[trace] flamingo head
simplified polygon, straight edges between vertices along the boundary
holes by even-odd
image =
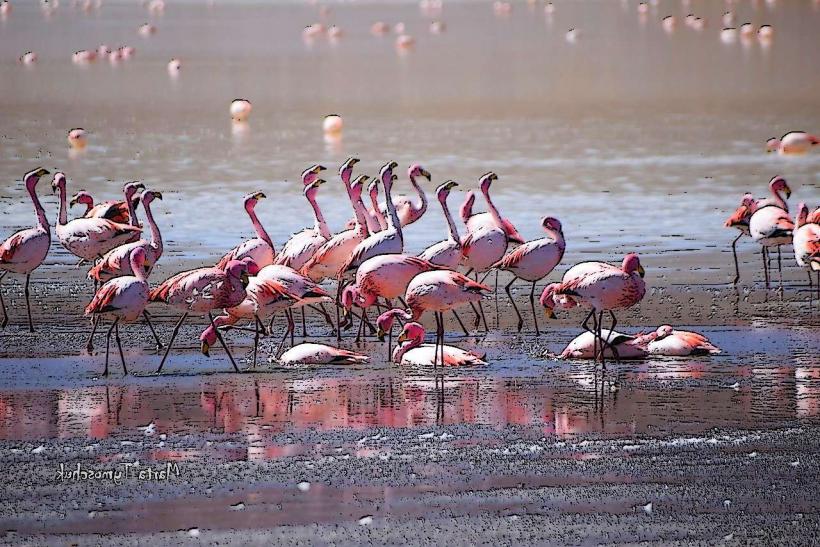
[[[406,320],[412,319],[412,314],[408,311],[397,308],[396,308],[383,312],[377,319],[376,322],[378,329],[377,335],[379,340],[383,343],[385,334],[391,330],[393,326],[396,317],[401,316]]]
[[[315,179],[315,180],[306,186],[305,185],[304,191],[305,197],[309,200],[314,200],[318,192],[319,187],[326,182],[324,179]]]
[[[149,190],[145,190],[141,195],[140,198],[144,206],[148,206],[154,199],[158,199],[162,200],[163,198],[161,192]]]
[[[266,195],[260,191],[247,194],[244,198],[244,207],[246,211],[250,213],[253,210],[260,199],[265,199]]]
[[[26,187],[28,191],[32,191],[41,177],[45,175],[49,174],[49,171],[41,167],[34,170],[29,172],[24,176],[24,180]]]
[[[631,274],[636,272],[643,278],[645,274],[644,269],[641,264],[638,255],[635,253],[628,253],[624,258],[622,265],[622,270],[627,274]]]
[[[459,184],[453,180],[449,180],[438,186],[437,191],[437,197],[440,202],[444,203],[449,195],[450,191]]]
[[[144,266],[146,258],[145,248],[138,246],[131,251],[129,259],[134,272],[140,271],[144,271]]]
[[[409,166],[408,170],[408,174],[409,178],[413,179],[420,176],[425,178],[429,181],[431,181],[431,176],[429,172],[424,169],[420,164],[414,164]]]
[[[394,161],[390,161],[383,166],[380,170],[380,177],[383,183],[389,185],[393,180],[393,170],[399,165]]]
[[[349,190],[351,198],[358,201],[361,197],[363,190],[364,184],[368,181],[370,177],[366,175],[360,175],[349,185]]]
[[[673,328],[671,325],[666,324],[658,327],[658,328],[655,332],[656,335],[655,340],[660,340],[672,334]]]
[[[780,147],[781,143],[780,139],[776,138],[771,138],[766,141],[766,149],[767,153],[776,152]]]
[[[422,325],[416,322],[407,322],[404,326],[397,340],[398,344],[401,344],[407,341],[418,343],[424,340],[425,331]]]
[[[316,164],[315,164],[304,171],[301,176],[302,180],[304,186],[307,186],[317,179],[320,172],[324,171],[326,168],[323,166]]]
[[[554,310],[555,305],[554,294],[558,284],[552,283],[545,287],[539,299],[539,301],[545,310],[545,315],[550,319],[555,319],[556,317]]]
[[[64,192],[66,187],[67,181],[65,174],[62,172],[56,172],[53,177],[51,185],[52,189],[52,193],[58,191]]]
[[[479,181],[481,190],[485,195],[489,192],[490,187],[493,181],[498,180],[498,175],[493,172],[488,172],[481,177]]]
[[[145,186],[143,183],[134,181],[126,183],[123,187],[123,192],[125,196],[127,201],[131,201],[131,200],[140,190],[145,190]]]
[[[542,227],[547,231],[551,231],[557,233],[562,233],[562,227],[561,222],[557,219],[553,217],[544,217],[542,220]]]
[[[788,200],[791,194],[791,190],[787,182],[783,177],[779,176],[774,176],[771,180],[769,184],[770,189],[775,194],[782,191],[785,195]]]
[[[809,210],[807,205],[803,201],[798,205],[796,218],[795,227],[800,227],[806,223],[808,219]]]
[[[210,357],[209,352],[210,348],[217,340],[216,332],[212,325],[209,325],[201,334],[199,338],[201,344],[200,349],[201,353],[207,357]]]
[[[70,205],[72,207],[76,204],[80,204],[84,205],[89,209],[93,207],[93,197],[86,190],[82,190],[74,195],[70,201]]]
[[[254,276],[259,273],[260,269],[257,263],[250,257],[244,257],[240,262],[244,264],[249,275]]]
[[[346,287],[342,292],[341,297],[341,302],[343,307],[347,313],[352,309],[354,302],[358,296],[358,291],[357,286],[351,285]]]
[[[354,157],[349,157],[341,166],[339,170],[340,177],[345,184],[349,186],[350,182],[350,178],[354,167],[360,160]]]
[[[243,288],[246,288],[249,282],[249,277],[248,275],[249,267],[251,263],[256,264],[251,259],[247,258],[240,261],[236,260],[232,260],[228,262],[225,268],[225,271],[228,277],[238,280],[242,283]],[[250,260],[250,262],[245,261]]]

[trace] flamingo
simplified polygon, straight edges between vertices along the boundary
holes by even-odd
[[[259,220],[255,210],[258,200],[266,198],[265,194],[261,192],[253,192],[244,197],[244,208],[250,219],[257,236],[247,240],[235,247],[223,256],[217,264],[217,268],[224,268],[227,263],[232,260],[241,260],[249,256],[260,268],[274,263],[275,247],[269,235]]]
[[[316,179],[304,187],[304,194],[313,209],[315,222],[313,228],[308,228],[292,236],[274,260],[274,264],[288,266],[298,271],[331,236],[329,229],[316,200],[316,195],[320,186],[326,182],[322,179]]]
[[[735,277],[732,284],[736,285],[740,278],[739,265],[737,256],[736,245],[739,239],[744,236],[750,236],[749,227],[749,221],[757,206],[757,201],[752,194],[748,193],[743,197],[739,206],[725,222],[724,226],[728,228],[735,228],[740,232],[732,242],[732,249],[736,273]]]
[[[401,227],[405,227],[415,222],[421,218],[426,211],[428,204],[426,195],[416,179],[421,176],[431,182],[431,174],[418,164],[413,164],[408,169],[408,176],[411,184],[417,193],[419,200],[416,204],[411,197],[403,195],[396,196],[393,200],[394,206],[397,212]],[[384,214],[389,214],[386,202],[379,205],[379,210]]]
[[[518,330],[521,331],[523,324],[523,319],[511,295],[510,288],[518,278],[532,283],[530,299],[535,327],[536,335],[540,334],[535,313],[535,288],[538,281],[549,275],[562,259],[565,248],[565,242],[560,221],[553,217],[543,217],[542,226],[547,233],[547,237],[527,242],[505,256],[493,266],[499,269],[513,273],[513,279],[506,285],[505,290],[518,318]]]
[[[442,207],[444,215],[448,225],[448,238],[432,245],[419,254],[419,258],[441,267],[455,270],[459,265],[461,258],[461,241],[459,236],[457,227],[453,219],[446,201],[452,189],[458,185],[456,181],[448,180],[437,188],[436,195]]]
[[[131,207],[124,201],[118,201],[114,200],[101,202],[95,205],[92,195],[83,189],[73,196],[69,204],[71,208],[76,204],[86,205],[86,210],[83,215],[84,218],[104,218],[117,223],[137,225],[132,222],[130,211],[137,208],[138,200],[136,193],[132,199]],[[132,182],[133,187],[137,191],[146,189],[142,183]]]
[[[378,193],[378,185],[379,179],[375,177],[368,186],[368,192],[371,202],[371,206],[368,210],[368,225],[371,235],[387,228],[387,221],[386,217],[382,212],[379,206]]]
[[[302,343],[292,348],[280,356],[278,360],[279,364],[284,366],[303,365],[322,365],[326,364],[335,365],[348,365],[363,364],[370,360],[368,356],[323,344],[309,343]]]
[[[490,288],[484,285],[474,281],[462,274],[451,270],[438,270],[420,273],[411,280],[406,289],[405,300],[414,321],[418,320],[425,311],[431,311],[435,313],[437,327],[436,338],[436,344],[442,347],[442,363],[444,363],[444,320],[443,313],[465,304],[479,301]]]
[[[102,285],[92,300],[85,309],[85,315],[94,317],[92,322],[95,326],[100,319],[113,319],[112,324],[108,331],[107,336],[104,376],[108,377],[108,368],[111,336],[113,330],[121,359],[124,374],[128,374],[119,334],[119,321],[130,323],[136,321],[140,316],[144,315],[149,295],[149,287],[145,273],[145,263],[146,253],[144,247],[134,247],[131,251],[129,257],[130,267],[134,275],[128,275],[114,278]]]
[[[791,196],[791,191],[786,181],[781,177],[774,177],[769,184],[774,198],[760,201],[755,211],[749,219],[749,228],[752,239],[761,245],[763,258],[765,279],[767,288],[769,287],[770,277],[768,269],[768,247],[778,247],[778,266],[782,284],[782,267],[780,251],[780,246],[784,244],[791,244],[794,224],[789,216],[787,203],[779,192],[783,192],[787,200]]]
[[[437,366],[439,349],[437,345],[423,344],[425,333],[423,326],[416,322],[408,322],[404,326],[397,340],[398,344],[392,354],[393,362],[408,366]],[[488,364],[484,360],[486,353],[480,352],[467,351],[450,345],[441,345],[441,358],[443,366],[475,366]]]
[[[379,341],[384,342],[384,335],[388,334],[388,344],[387,349],[388,361],[392,360],[392,330],[395,319],[398,318],[404,322],[412,320],[412,315],[409,311],[398,308],[394,308],[386,311],[379,315],[376,321],[377,330],[377,334]]]
[[[8,273],[25,274],[26,278],[24,290],[28,315],[29,332],[34,332],[30,303],[30,294],[29,290],[31,273],[42,264],[49,250],[51,239],[50,227],[43,208],[36,193],[35,188],[41,177],[50,173],[46,169],[40,167],[25,174],[23,180],[33,204],[37,218],[37,226],[16,232],[0,244],[0,283]],[[3,312],[3,319],[0,328],[5,328],[8,323],[8,316],[7,309],[0,289],[0,306]]]
[[[475,199],[475,195],[472,190],[468,192],[460,208],[460,215],[467,228],[468,232],[476,230],[481,226],[498,226],[504,231],[508,240],[513,243],[523,244],[525,240],[518,232],[513,224],[508,219],[500,217],[496,208],[489,195],[489,189],[493,180],[497,180],[498,176],[491,172],[486,174],[480,179],[481,189],[489,210],[488,212],[473,214],[472,210]],[[496,216],[492,215],[494,210],[500,220],[500,227],[497,223]]]
[[[240,122],[246,122],[252,109],[252,105],[250,101],[246,99],[236,99],[231,102],[230,109],[230,114],[233,121]]]
[[[611,342],[603,338],[603,312],[608,311],[612,320],[609,330],[614,332],[617,322],[613,310],[630,308],[640,301],[645,294],[644,270],[636,253],[630,253],[625,256],[621,265],[617,266],[602,262],[582,262],[569,269],[564,275],[561,283],[547,285],[539,299],[548,317],[554,317],[553,309],[556,304],[563,307],[583,306],[591,309],[582,323],[583,328],[596,336],[596,354],[600,351],[602,369],[606,369],[604,353],[607,347],[612,350]],[[594,332],[589,329],[588,324],[589,318],[593,318]],[[616,360],[618,356],[615,350]]]
[[[645,347],[648,353],[653,355],[676,356],[705,355],[713,355],[721,353],[720,349],[713,345],[706,337],[699,333],[674,329],[669,325],[662,325],[653,332],[637,336],[634,341],[637,345]]]
[[[417,257],[401,254],[388,254],[374,257],[366,261],[357,269],[355,285],[346,287],[342,293],[342,304],[345,310],[345,318],[343,323],[348,323],[350,311],[354,303],[362,309],[362,316],[356,341],[360,341],[362,326],[366,319],[366,309],[374,305],[379,297],[386,299],[391,309],[390,301],[395,298],[402,298],[411,282],[417,275],[436,269],[434,265]]]
[[[403,250],[403,239],[401,227],[397,212],[392,199],[391,193],[392,183],[396,178],[393,172],[397,164],[391,161],[383,166],[380,171],[380,176],[385,193],[386,204],[388,213],[387,220],[387,227],[383,230],[364,239],[354,250],[352,254],[338,272],[337,277],[341,278],[345,272],[358,267],[367,260],[373,257],[386,254],[401,254]]]
[[[797,264],[806,269],[808,273],[810,291],[812,287],[812,271],[817,272],[818,291],[820,291],[820,208],[814,211],[810,219],[809,210],[805,203],[800,203],[798,207],[793,235],[793,245]]]
[[[104,218],[81,218],[67,221],[66,194],[66,178],[63,173],[59,172],[54,175],[52,183],[52,189],[60,193],[60,206],[59,219],[55,231],[62,245],[70,252],[81,259],[93,262],[111,250],[130,241],[135,235],[139,235],[142,229],[137,226],[116,223]],[[132,185],[126,185],[125,195],[127,203],[131,203],[131,198],[137,189]]]
[[[777,152],[782,155],[794,155],[807,153],[814,146],[820,143],[820,138],[814,135],[801,131],[791,131],[779,138],[772,138],[767,140],[766,145],[767,152]]]
[[[156,373],[160,373],[171,349],[181,326],[190,313],[207,314],[213,325],[212,310],[234,307],[242,302],[246,296],[246,290],[249,280],[248,273],[254,274],[260,271],[252,259],[247,258],[240,261],[230,261],[225,268],[207,267],[180,272],[166,280],[149,293],[149,302],[161,302],[181,310],[183,314],[176,324],[165,352]],[[217,329],[217,337],[225,350],[235,370],[239,370],[226,344]]]
[[[621,359],[641,359],[648,355],[646,348],[635,342],[637,337],[607,329],[602,329],[602,336],[606,336],[612,349],[605,348],[606,357],[613,358],[616,354]],[[558,357],[560,359],[597,359],[597,337],[591,332],[587,331],[579,335],[570,342]]]

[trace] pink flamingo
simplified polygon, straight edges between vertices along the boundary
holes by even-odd
[[[646,334],[640,335],[635,338],[635,344],[645,347],[648,353],[653,355],[676,356],[705,355],[713,355],[721,353],[720,349],[713,345],[706,337],[699,333],[674,329],[669,325],[661,325],[656,331]]]
[[[238,245],[222,257],[216,266],[223,269],[230,260],[241,260],[249,256],[260,268],[274,263],[275,247],[269,235],[259,220],[255,210],[258,200],[266,198],[265,194],[261,192],[253,192],[244,197],[244,208],[250,219],[257,236],[249,239]]]
[[[523,319],[511,295],[510,288],[518,278],[532,283],[530,300],[535,327],[536,335],[540,335],[535,310],[535,293],[536,283],[551,273],[561,260],[565,249],[565,242],[560,221],[552,217],[543,217],[542,226],[547,233],[547,237],[534,240],[523,244],[505,256],[493,266],[501,270],[508,271],[513,274],[513,279],[506,285],[505,290],[518,318],[518,330],[521,331],[523,324]]]
[[[740,232],[732,242],[732,250],[736,271],[736,275],[733,281],[733,285],[736,285],[740,278],[738,258],[737,257],[736,245],[739,239],[744,236],[750,236],[749,225],[749,221],[757,206],[757,201],[752,194],[748,193],[744,196],[739,206],[725,222],[724,226],[728,228],[735,228]]]
[[[224,269],[213,267],[200,268],[181,272],[166,280],[149,293],[149,302],[161,302],[184,312],[176,324],[167,347],[156,373],[160,373],[180,328],[190,313],[207,314],[211,324],[213,324],[212,310],[230,308],[239,304],[246,298],[246,290],[249,280],[248,274],[258,273],[258,268],[251,259],[247,258],[242,261],[230,261]],[[221,335],[217,329],[217,337],[225,350],[235,370],[240,371]]]
[[[812,288],[812,271],[817,273],[818,292],[820,297],[820,208],[816,209],[811,216],[805,203],[800,203],[797,212],[793,237],[793,245],[797,264],[808,271],[810,292]]]
[[[368,356],[323,344],[309,343],[302,343],[292,348],[280,356],[278,360],[279,364],[284,366],[303,365],[348,365],[363,364],[370,360]]]
[[[379,208],[378,191],[378,179],[374,178],[369,184],[367,189],[371,202],[371,208],[366,207],[361,196],[359,197],[358,202],[365,212],[366,221],[369,234],[374,234],[386,228],[386,219]],[[340,176],[346,173],[348,180],[352,171],[352,166],[359,162],[359,159],[350,157],[340,168]],[[356,215],[345,223],[345,230],[354,229],[359,221]]]
[[[117,223],[126,224],[132,224],[130,213],[131,209],[136,209],[138,202],[138,196],[134,196],[131,207],[124,201],[109,201],[101,202],[95,205],[91,194],[83,189],[73,196],[69,204],[71,208],[76,204],[86,205],[86,210],[83,215],[84,218],[104,218]],[[133,184],[135,190],[145,190],[144,184],[135,182],[127,184]]]
[[[791,244],[794,224],[789,216],[786,200],[781,196],[780,191],[785,194],[786,199],[790,197],[791,191],[785,179],[778,176],[770,180],[770,188],[774,198],[759,201],[755,211],[749,219],[749,228],[752,239],[761,245],[764,265],[764,272],[767,289],[771,278],[768,269],[768,247],[777,247],[778,253],[778,266],[782,285],[782,267],[780,246],[784,244]]]
[[[767,152],[777,152],[782,155],[803,154],[808,152],[814,146],[820,144],[820,138],[814,135],[801,131],[792,131],[787,133],[780,138],[772,138],[767,141],[766,146]]]
[[[481,177],[480,181],[481,185],[481,190],[485,198],[489,211],[487,212],[473,214],[472,210],[475,199],[475,195],[472,190],[468,192],[460,209],[460,215],[467,228],[468,232],[473,231],[482,226],[496,226],[501,228],[505,233],[508,240],[513,243],[523,244],[525,240],[518,232],[515,227],[508,219],[500,217],[497,210],[489,195],[489,189],[492,181],[498,180],[498,176],[494,173],[490,172]],[[497,223],[500,218],[500,225]]]
[[[388,212],[386,228],[378,233],[372,234],[363,240],[354,250],[352,254],[338,272],[337,278],[341,278],[349,270],[357,268],[367,260],[376,256],[388,254],[401,254],[403,250],[403,239],[400,221],[391,196],[392,183],[396,178],[392,170],[398,165],[391,161],[383,166],[380,171],[380,176],[385,193],[386,204]]]
[[[93,317],[92,323],[96,326],[100,319],[112,319],[113,322],[107,333],[106,354],[104,376],[108,377],[108,368],[111,336],[113,330],[121,359],[124,374],[128,374],[119,334],[119,321],[130,323],[136,321],[140,316],[144,315],[149,295],[149,287],[145,273],[145,250],[141,247],[134,247],[131,252],[129,258],[133,275],[117,277],[103,284],[85,309],[85,315]]]
[[[363,323],[367,321],[366,310],[377,302],[377,298],[381,297],[387,300],[388,307],[392,308],[391,300],[402,297],[413,279],[418,275],[435,269],[435,266],[417,257],[400,254],[388,254],[374,257],[364,262],[357,270],[355,284],[344,289],[342,293],[342,304],[345,310],[345,318],[342,325],[349,324],[349,314],[354,304],[362,309],[362,315],[356,339],[359,342],[363,329]]]
[[[387,352],[388,360],[392,360],[392,331],[394,322],[397,317],[400,321],[405,322],[412,320],[412,315],[409,311],[398,308],[394,308],[386,311],[379,315],[376,321],[377,331],[377,336],[380,342],[384,342],[384,335],[388,334],[388,341]]]
[[[133,225],[119,224],[104,218],[81,218],[67,221],[66,194],[66,176],[59,172],[54,175],[52,185],[53,191],[59,191],[60,197],[60,206],[59,219],[55,231],[62,245],[70,252],[81,259],[93,262],[114,248],[131,241],[134,236],[138,237],[142,229]],[[135,186],[126,186],[126,202],[131,204],[131,199],[136,190]],[[136,219],[134,214],[131,219]]]
[[[408,366],[436,366],[438,361],[438,345],[423,344],[425,333],[423,326],[416,322],[408,322],[404,327],[398,338],[398,345],[393,352],[392,357],[393,362]],[[486,354],[465,350],[449,345],[441,345],[441,361],[443,366],[475,366],[488,364],[484,360]]]
[[[431,182],[431,174],[418,164],[413,164],[408,169],[408,176],[411,184],[417,193],[419,200],[416,204],[411,197],[403,195],[396,196],[393,201],[402,228],[415,222],[421,218],[426,211],[428,204],[426,195],[416,179],[421,176]],[[382,214],[389,214],[386,202],[381,204],[379,208]]]
[[[420,273],[411,280],[406,289],[405,300],[414,320],[417,321],[426,310],[434,312],[437,326],[436,339],[436,344],[443,348],[444,342],[444,312],[453,310],[457,307],[479,301],[490,288],[472,280],[460,273],[449,270],[438,270]],[[445,359],[442,348],[442,364]]]
[[[614,358],[616,354],[621,359],[641,359],[648,355],[646,348],[636,342],[636,337],[607,329],[602,329],[602,336],[606,336],[612,349],[607,348],[604,350],[607,358]],[[570,342],[558,357],[560,359],[597,359],[597,338],[593,333],[588,331],[579,335]]]
[[[418,257],[433,264],[446,268],[455,270],[459,265],[461,258],[461,241],[459,236],[457,227],[453,219],[446,201],[452,189],[459,185],[454,181],[448,180],[437,188],[437,197],[442,207],[444,215],[448,225],[448,238],[430,246],[421,253]]]
[[[329,230],[316,199],[318,188],[326,182],[321,179],[317,179],[304,187],[304,194],[313,209],[315,222],[313,228],[308,228],[292,236],[275,259],[273,264],[288,266],[298,271],[332,235]]]
[[[547,285],[539,299],[549,317],[554,317],[553,309],[556,304],[562,307],[584,306],[591,309],[582,323],[583,328],[596,336],[596,353],[600,352],[602,366],[605,370],[605,358],[604,353],[607,348],[613,349],[609,340],[603,339],[603,312],[608,311],[612,320],[609,330],[614,332],[617,322],[613,310],[630,308],[642,299],[646,291],[643,268],[637,254],[631,253],[625,256],[621,266],[615,266],[607,263],[590,261],[577,264],[568,270],[564,275],[561,283]],[[589,318],[593,318],[594,330],[590,330],[588,324]],[[616,361],[618,357],[615,349]]]
[[[40,167],[25,174],[23,180],[33,204],[37,218],[37,226],[16,232],[0,244],[0,283],[8,273],[25,274],[26,278],[24,290],[28,315],[29,332],[34,332],[30,303],[30,294],[29,290],[31,273],[41,265],[47,255],[51,241],[50,227],[43,208],[36,193],[35,188],[41,177],[50,173],[45,169]],[[3,312],[3,319],[0,328],[5,328],[8,323],[8,315],[6,306],[0,290],[0,306]]]

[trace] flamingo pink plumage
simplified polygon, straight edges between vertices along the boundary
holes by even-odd
[[[101,202],[95,205],[91,194],[84,190],[82,190],[76,194],[72,198],[69,205],[81,204],[86,206],[86,210],[83,214],[83,218],[105,218],[114,222],[124,224],[131,224],[130,210],[135,209],[139,198],[132,198],[132,208],[124,201],[107,201]],[[133,183],[136,190],[144,190],[144,186],[140,183]]]
[[[40,167],[25,174],[23,180],[33,204],[37,218],[37,226],[16,232],[0,244],[0,283],[8,273],[25,274],[26,278],[24,291],[28,315],[29,331],[34,332],[33,323],[31,315],[29,286],[31,273],[41,265],[47,255],[51,241],[50,227],[43,208],[36,193],[36,186],[41,177],[50,173],[45,169]],[[4,313],[0,328],[5,328],[8,323],[7,309],[0,290],[0,307]]]
[[[614,358],[617,353],[618,359],[639,359],[647,356],[649,352],[641,345],[636,343],[636,337],[607,329],[602,329],[602,336],[609,341],[609,347],[604,349],[606,358]],[[598,344],[596,336],[591,332],[583,332],[571,341],[557,358],[561,359],[597,359]]]
[[[428,204],[426,195],[416,179],[421,176],[431,182],[431,177],[430,173],[418,164],[409,165],[408,172],[408,177],[419,198],[418,202],[414,202],[413,198],[405,195],[399,195],[392,199],[402,228],[415,222],[421,218],[426,211]],[[389,211],[386,202],[379,205],[379,209],[383,215],[388,215]]]
[[[737,257],[736,245],[739,239],[744,236],[750,236],[749,225],[749,221],[757,206],[758,200],[756,200],[752,194],[748,193],[743,197],[739,206],[725,221],[724,226],[728,228],[735,228],[740,232],[732,242],[732,250],[736,271],[736,275],[732,284],[736,284],[740,278],[738,258]]]
[[[304,187],[304,194],[314,212],[314,227],[306,229],[292,236],[274,260],[274,264],[288,266],[298,271],[331,236],[329,229],[316,199],[318,188],[326,182],[321,179],[317,179]]]
[[[435,265],[454,270],[458,267],[461,259],[461,243],[457,227],[449,210],[447,203],[447,199],[452,189],[459,185],[454,181],[448,180],[437,188],[437,197],[442,207],[444,215],[448,225],[448,238],[430,246],[421,253],[418,257]]]
[[[309,343],[302,343],[292,348],[280,356],[278,360],[279,364],[284,366],[303,365],[346,365],[363,364],[370,360],[368,356],[350,351],[323,344]]]
[[[817,288],[820,293],[820,207],[810,214],[808,208],[805,203],[800,203],[797,212],[793,237],[793,246],[797,264],[808,271],[810,291],[812,287],[812,271],[817,272]]]
[[[502,229],[510,242],[519,244],[524,243],[524,239],[519,233],[511,221],[498,215],[498,211],[489,195],[489,190],[491,182],[499,177],[494,173],[490,172],[480,178],[481,190],[490,211],[486,212],[473,214],[472,210],[475,199],[475,195],[472,190],[468,192],[460,208],[460,215],[467,228],[468,232],[476,230],[482,226],[496,226]],[[498,217],[492,214],[494,209]]]
[[[440,351],[438,345],[423,344],[425,333],[423,326],[416,322],[408,322],[404,327],[397,340],[398,344],[392,354],[393,362],[408,366],[437,366],[438,362],[439,351],[441,355],[441,362],[443,366],[471,366],[486,365],[484,352],[467,351],[460,348],[448,345],[442,345]]]
[[[653,355],[674,356],[707,355],[713,355],[721,353],[720,349],[715,346],[703,335],[696,332],[673,329],[671,325],[662,325],[653,332],[637,336],[634,343],[645,348],[648,353]]]
[[[255,192],[244,196],[244,208],[250,219],[256,233],[256,237],[248,239],[235,247],[223,256],[217,264],[217,268],[223,268],[232,260],[241,260],[247,257],[251,258],[260,269],[274,263],[275,247],[269,235],[259,220],[255,210],[258,200],[266,198],[265,194],[261,192]]]
[[[356,211],[357,204],[363,210],[368,233],[375,233],[383,229],[386,224],[382,215],[380,220],[379,219],[381,214],[378,210],[378,182],[375,178],[368,187],[373,206],[370,210],[365,206],[360,192],[357,203],[354,203],[354,217],[348,220],[344,227],[346,231],[355,228],[357,224],[362,224]],[[350,180],[353,168],[360,160],[354,157],[349,157],[341,166],[339,171],[340,177],[345,185],[348,190],[351,184]],[[370,178],[366,177],[363,182]]]
[[[749,220],[749,229],[752,239],[761,245],[764,267],[764,274],[767,288],[769,286],[770,276],[768,269],[768,247],[778,247],[778,266],[780,271],[782,284],[782,266],[780,256],[780,246],[784,244],[791,244],[794,224],[789,215],[786,199],[790,197],[791,191],[785,179],[776,175],[770,182],[769,187],[774,197],[758,201],[756,209]],[[781,192],[786,195],[781,197]]]
[[[820,143],[820,138],[814,135],[801,131],[791,131],[779,138],[772,138],[768,140],[766,144],[767,152],[777,152],[782,155],[804,154]]]

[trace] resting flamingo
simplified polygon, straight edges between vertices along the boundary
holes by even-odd
[[[0,283],[8,273],[25,274],[26,278],[24,290],[28,315],[29,332],[34,332],[30,303],[30,281],[31,273],[42,264],[49,250],[51,239],[50,226],[36,192],[36,186],[41,177],[49,173],[46,169],[40,167],[25,174],[23,178],[24,184],[33,204],[37,218],[37,226],[16,232],[0,244]],[[8,316],[7,309],[0,289],[0,307],[4,313],[0,328],[5,328],[8,323]]]
[[[561,283],[547,285],[539,299],[549,317],[554,317],[553,307],[557,304],[563,307],[583,306],[591,309],[582,323],[584,329],[593,333],[597,339],[595,352],[601,357],[602,369],[605,369],[605,349],[613,349],[610,341],[603,338],[603,312],[609,312],[612,322],[609,330],[614,332],[617,322],[613,310],[629,308],[641,301],[645,293],[644,270],[636,253],[630,253],[625,256],[621,265],[617,266],[602,262],[582,262],[569,269],[564,275]],[[589,330],[588,321],[593,318],[594,330]],[[617,349],[614,354],[618,360]]]
[[[270,237],[258,218],[255,208],[259,200],[267,197],[261,192],[253,192],[244,197],[244,208],[250,219],[256,233],[256,237],[248,239],[235,247],[223,256],[217,264],[217,268],[224,268],[227,263],[232,260],[240,260],[249,257],[261,268],[274,262],[275,252],[275,247]]]
[[[607,329],[602,329],[601,335],[609,341],[609,347],[604,350],[607,358],[614,358],[617,353],[618,359],[641,359],[648,355],[647,349],[635,342],[637,337]],[[596,336],[590,330],[579,335],[570,342],[558,357],[560,359],[597,359],[598,346]]]
[[[400,195],[393,198],[394,206],[397,212],[401,227],[405,227],[415,222],[421,218],[426,211],[428,204],[426,195],[416,179],[421,176],[431,182],[431,174],[418,164],[409,165],[408,172],[408,177],[419,198],[418,202],[414,202],[413,198],[405,195]],[[379,210],[385,215],[389,214],[389,210],[386,202],[379,205]]]
[[[768,289],[770,282],[770,276],[768,268],[768,247],[777,247],[778,253],[778,266],[782,284],[782,266],[780,250],[780,246],[784,244],[791,244],[794,224],[789,216],[786,200],[779,193],[784,193],[787,200],[790,196],[791,191],[785,179],[779,176],[772,179],[769,185],[774,198],[761,201],[750,218],[749,223],[750,234],[753,240],[762,246],[765,282]]]
[[[814,211],[814,214],[810,216],[808,208],[805,203],[800,203],[797,212],[793,237],[793,245],[797,264],[808,271],[810,292],[812,288],[812,271],[816,272],[818,295],[820,297],[820,217],[820,208]]]
[[[456,181],[448,180],[437,188],[437,197],[442,207],[444,215],[448,225],[448,238],[432,245],[419,254],[419,257],[435,265],[454,270],[458,267],[461,259],[461,242],[456,225],[449,210],[447,203],[447,199],[452,189],[458,185]]]
[[[702,334],[695,332],[674,329],[671,325],[662,325],[652,332],[635,337],[635,344],[644,347],[648,353],[652,355],[675,356],[708,355],[715,355],[721,353],[720,349],[715,346]]]
[[[392,354],[393,362],[406,366],[437,366],[439,346],[424,343],[425,331],[422,325],[416,322],[408,322],[404,326],[397,340],[398,344]],[[488,364],[484,360],[486,354],[482,352],[467,351],[450,345],[442,345],[440,350],[442,366],[475,366]]]
[[[326,182],[322,179],[316,179],[304,187],[304,193],[305,197],[313,209],[315,222],[313,228],[307,228],[292,236],[274,260],[274,264],[288,266],[298,271],[331,236],[329,229],[316,199],[319,187]]]
[[[820,138],[814,135],[801,131],[791,131],[779,138],[772,138],[767,141],[766,146],[767,152],[777,152],[782,155],[803,154],[808,152],[815,146],[820,144]]]
[[[81,259],[93,262],[111,250],[132,240],[133,236],[139,236],[142,229],[137,226],[126,224],[120,224],[104,218],[81,218],[67,221],[66,192],[66,178],[63,173],[59,172],[54,175],[52,185],[53,191],[59,191],[60,197],[60,206],[59,219],[55,231],[62,245],[70,252]],[[134,185],[125,185],[126,203],[130,203],[133,196],[137,189]]]
[[[387,227],[383,230],[364,239],[354,250],[352,254],[338,272],[337,277],[341,278],[349,270],[357,268],[367,260],[376,256],[388,254],[399,254],[403,252],[403,240],[402,231],[396,209],[393,203],[391,194],[392,184],[396,177],[393,173],[393,169],[398,165],[391,161],[383,166],[380,171],[380,176],[384,190],[388,213],[387,220]]]
[[[72,207],[76,204],[86,205],[86,210],[83,215],[84,218],[104,218],[119,223],[137,225],[132,223],[130,211],[135,210],[138,203],[138,198],[136,193],[132,199],[131,207],[124,201],[117,201],[115,200],[100,202],[95,205],[93,198],[89,192],[82,190],[73,196],[69,204]],[[133,182],[127,184],[133,184],[136,191],[145,189],[143,183]]]
[[[505,290],[518,318],[518,332],[522,331],[523,319],[513,299],[510,288],[518,278],[532,283],[530,299],[534,322],[536,335],[540,335],[535,310],[535,293],[536,283],[551,273],[561,260],[565,249],[565,242],[560,221],[553,217],[543,217],[542,226],[547,233],[547,237],[534,240],[523,244],[502,258],[494,267],[512,273],[514,278],[506,285]]]
[[[394,308],[386,311],[379,315],[376,321],[377,331],[377,336],[380,342],[384,342],[384,335],[388,335],[387,355],[388,361],[392,360],[392,331],[394,323],[397,318],[404,323],[405,322],[412,320],[412,314],[406,310],[398,308]]]
[[[150,292],[149,298],[150,302],[161,302],[184,312],[176,324],[156,373],[160,373],[169,354],[180,328],[190,313],[206,314],[213,325],[212,311],[236,306],[244,300],[249,279],[248,274],[258,273],[258,269],[252,259],[246,258],[241,261],[230,261],[224,269],[213,267],[205,267],[181,272],[171,277]],[[217,337],[225,350],[235,371],[239,370],[226,344],[217,329]]]
[[[444,312],[453,310],[457,307],[474,302],[479,302],[485,293],[489,293],[491,289],[485,285],[473,281],[461,273],[449,270],[436,270],[418,274],[409,282],[405,295],[405,300],[414,320],[417,321],[425,311],[432,311],[435,315],[437,327],[436,338],[436,344],[443,348],[444,342]],[[442,364],[445,357],[442,352]]]
[[[350,351],[322,344],[310,343],[302,343],[292,348],[280,356],[278,360],[279,365],[285,366],[302,365],[348,365],[363,364],[370,360],[368,356]]]
[[[124,374],[128,374],[119,334],[119,322],[132,323],[144,314],[149,295],[149,287],[145,273],[145,261],[146,255],[144,247],[134,247],[129,254],[130,269],[134,274],[114,278],[103,284],[85,309],[85,315],[94,317],[92,321],[95,326],[101,318],[114,320],[107,333],[105,367],[103,375],[107,377],[110,351],[110,341],[113,330],[121,359]]]

